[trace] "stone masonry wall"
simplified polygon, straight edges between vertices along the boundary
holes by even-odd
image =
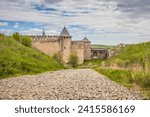
[[[59,47],[59,43],[57,41],[51,42],[40,42],[36,41],[38,42],[32,42],[33,47],[34,47],[39,50],[46,54],[51,56],[55,53],[58,53],[60,49]]]
[[[63,37],[64,38],[59,40],[61,40],[60,43],[61,48],[60,46],[61,50],[64,63],[68,63],[69,61],[70,56],[71,52],[71,38],[67,38]]]
[[[71,52],[72,53],[76,54],[78,57],[78,64],[82,64],[84,61],[84,42],[80,41],[72,41]]]
[[[34,47],[46,54],[51,56],[55,53],[62,52],[62,55],[64,63],[68,63],[69,62],[70,54],[73,53],[77,55],[78,57],[78,64],[82,64],[84,61],[85,60],[90,60],[91,58],[91,43],[86,43],[82,41],[72,41],[71,38],[68,38],[56,36],[30,36],[32,39],[32,43],[33,47]]]
[[[91,60],[91,43],[85,42],[84,43],[84,60]]]

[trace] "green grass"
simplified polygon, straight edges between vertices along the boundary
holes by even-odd
[[[147,96],[144,98],[149,99],[150,99],[150,74],[146,74],[148,75],[138,72],[137,72],[130,70],[117,69],[105,68],[95,67],[97,68],[92,68],[101,74],[108,77],[110,80],[114,81],[119,84],[131,89],[138,90],[145,94]]]
[[[125,47],[121,48],[119,48],[113,49],[117,52],[116,56],[113,57],[107,60],[99,60],[85,61],[85,63],[80,67],[91,68],[108,77],[109,79],[114,81],[120,84],[129,88],[135,88],[135,84],[141,90],[146,93],[150,100],[150,42],[144,42],[146,43],[142,43],[133,45],[129,45]]]
[[[111,49],[115,47],[116,46],[104,45],[93,44],[92,47],[93,48],[98,48]]]
[[[95,59],[93,60],[88,60],[84,61],[84,63],[83,64],[78,66],[78,68],[89,68],[98,67],[106,60],[99,60]]]
[[[95,70],[103,75],[107,76],[110,80],[117,82],[117,83],[129,88],[130,87],[132,86],[134,82],[133,81],[131,73],[129,70],[121,70],[117,69],[113,70],[115,69],[112,69],[108,68],[110,69],[106,68],[107,69],[103,68],[94,68],[94,70]]]
[[[96,59],[94,60],[90,60],[84,61],[84,65],[90,65],[88,64],[93,65],[101,65],[101,63],[105,60],[100,60]]]
[[[31,47],[29,47],[25,46],[20,43],[16,41],[11,37],[3,36],[5,35],[0,35],[0,78],[12,77],[15,76],[28,74],[32,74],[39,73],[47,71],[52,71],[62,69],[64,68],[63,65],[60,64],[50,57]]]
[[[150,42],[146,42],[148,43],[142,43],[134,45],[130,45],[123,48],[121,48],[118,50],[117,51],[117,55],[113,57],[107,61],[106,60],[106,65],[111,66],[116,65],[122,67],[131,67],[135,65],[139,65],[143,67],[148,63],[150,63]]]
[[[115,56],[110,59],[105,61],[104,64],[107,67],[115,67],[129,69],[131,72],[132,70],[132,79],[139,85],[140,85],[145,88],[147,87],[150,88],[150,56],[150,42],[144,42],[146,43],[142,43],[134,45],[130,45],[123,48],[120,48],[118,51],[118,55]]]

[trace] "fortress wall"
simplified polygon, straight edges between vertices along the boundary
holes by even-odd
[[[61,40],[61,50],[62,48],[61,52],[62,50],[62,55],[64,63],[68,63],[69,61],[71,50],[71,39],[65,39]]]
[[[33,42],[39,41],[42,42],[49,42],[58,41],[58,36],[30,36],[28,37],[32,38]]]
[[[84,59],[87,60],[91,60],[91,43],[84,42]]]
[[[59,45],[58,41],[48,42],[41,42],[35,41],[37,42],[32,42],[33,47],[34,47],[39,50],[46,54],[51,56],[55,53],[58,53],[60,48],[59,49]]]
[[[84,60],[84,43],[81,41],[73,41],[72,44],[71,49],[71,53],[73,53],[77,55],[78,57],[78,64],[83,64]]]

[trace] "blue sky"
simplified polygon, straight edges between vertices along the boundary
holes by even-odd
[[[42,30],[44,29],[47,35],[59,35],[65,25],[68,29],[68,30],[73,37],[73,40],[80,40],[87,36],[92,43],[96,44],[115,45],[120,43],[124,43],[128,44],[150,41],[150,0],[0,0],[0,33],[4,33],[9,35],[15,32],[19,32],[25,35],[29,35],[33,34],[40,35],[42,34]]]

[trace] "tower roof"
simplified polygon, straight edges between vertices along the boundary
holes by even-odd
[[[81,41],[86,42],[90,42],[87,37],[83,37],[85,38]]]
[[[66,27],[64,27],[60,35],[61,36],[71,36],[68,31]]]
[[[46,36],[46,34],[43,28],[42,36]]]

